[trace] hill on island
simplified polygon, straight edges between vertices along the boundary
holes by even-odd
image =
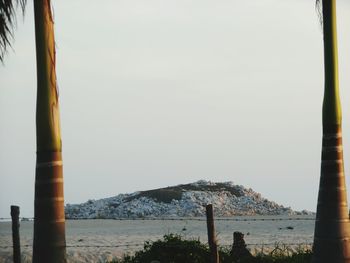
[[[173,186],[163,188],[136,192],[128,194],[120,194],[113,197],[96,200],[90,200],[81,204],[67,204],[65,208],[66,219],[98,219],[155,218],[197,217],[205,217],[205,206],[208,204],[213,204],[215,216],[224,217],[236,215],[244,216],[253,215],[285,215],[306,214],[310,213],[306,211],[298,212],[294,211],[289,207],[285,207],[263,197],[258,193],[241,185],[236,185],[231,182],[213,182],[201,180],[193,183]]]

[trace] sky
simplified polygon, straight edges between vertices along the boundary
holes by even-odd
[[[137,191],[193,182],[202,179],[217,182],[232,181],[261,193],[264,197],[297,210],[305,209],[315,211],[316,207],[320,170],[322,129],[321,116],[324,83],[322,31],[315,8],[315,1],[297,0],[105,0],[97,5],[96,1],[76,0],[53,1],[57,50],[57,77],[59,86],[63,150],[65,201],[71,204]],[[33,11],[32,1],[28,1],[25,17],[18,17],[13,48],[6,56],[4,65],[0,66],[0,217],[10,217],[10,205],[20,205],[22,216],[33,217],[36,146],[35,128],[36,72]],[[343,130],[345,171],[349,191],[350,155],[350,1],[338,0],[337,6],[340,88],[343,111]]]

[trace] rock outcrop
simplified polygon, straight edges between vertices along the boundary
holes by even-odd
[[[202,180],[191,184],[187,184],[152,190],[137,192],[129,194],[120,194],[114,197],[97,200],[90,200],[81,204],[67,204],[65,210],[67,219],[101,219],[154,218],[198,217],[205,217],[205,206],[208,204],[213,204],[215,216],[222,217],[237,215],[292,215],[297,213],[288,207],[284,207],[266,199],[251,189],[247,189],[240,185],[236,185],[231,182],[217,183]],[[298,213],[303,214],[308,213],[304,211]]]

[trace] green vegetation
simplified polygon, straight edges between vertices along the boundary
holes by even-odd
[[[109,263],[149,263],[153,262],[170,263],[210,263],[210,253],[209,248],[206,244],[202,244],[199,240],[185,240],[182,236],[174,234],[164,235],[163,239],[152,242],[146,241],[142,250],[136,252],[134,256],[127,255],[121,260],[117,259]],[[284,262],[291,263],[299,263],[310,262],[312,255],[311,251],[304,247],[300,247],[296,250],[284,245],[277,245],[270,253],[266,254],[261,251],[257,253],[254,257],[247,259],[240,259],[235,261],[230,253],[230,249],[226,248],[220,248],[219,252],[220,256],[220,262],[225,263],[232,263],[236,262],[243,263],[280,263]]]
[[[145,197],[153,199],[158,202],[169,203],[171,203],[172,200],[180,200],[182,196],[182,190],[180,189],[174,189],[166,188],[164,189],[158,189],[154,190],[144,191],[137,195],[137,197]]]
[[[247,263],[250,262],[259,263],[257,262],[266,263],[302,263],[307,262],[307,263],[311,262],[312,255],[312,251],[309,249],[305,247],[301,246],[297,249],[292,249],[289,247],[285,245],[276,245],[276,246],[270,253],[266,254],[262,253],[263,252],[258,253],[252,261],[246,261]],[[241,261],[239,262],[243,262],[245,261]]]
[[[226,191],[238,197],[242,196],[242,194],[237,187],[231,186],[224,183],[216,183],[212,185],[190,184],[186,184],[175,186],[165,188],[143,191],[136,195],[125,199],[128,201],[142,197],[151,198],[158,202],[171,203],[172,200],[180,200],[183,192],[188,191],[202,191],[213,192]]]

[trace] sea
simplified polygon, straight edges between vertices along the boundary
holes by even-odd
[[[126,254],[131,254],[143,248],[144,242],[157,240],[168,234],[177,234],[187,239],[195,239],[207,244],[207,227],[205,218],[176,218],[172,219],[159,219],[111,220],[107,219],[83,220],[66,220],[66,237],[68,262],[101,262],[119,258]],[[308,248],[312,246],[315,220],[313,215],[303,216],[240,216],[225,218],[215,218],[215,228],[218,245],[230,247],[233,242],[233,232],[238,231],[244,234],[244,238],[248,248],[254,253],[265,252],[277,246],[286,246],[292,249]],[[0,222],[0,263],[12,262],[12,241],[11,222]],[[22,262],[31,262],[31,256],[33,237],[33,221],[21,221],[20,226],[20,238],[22,254]]]

